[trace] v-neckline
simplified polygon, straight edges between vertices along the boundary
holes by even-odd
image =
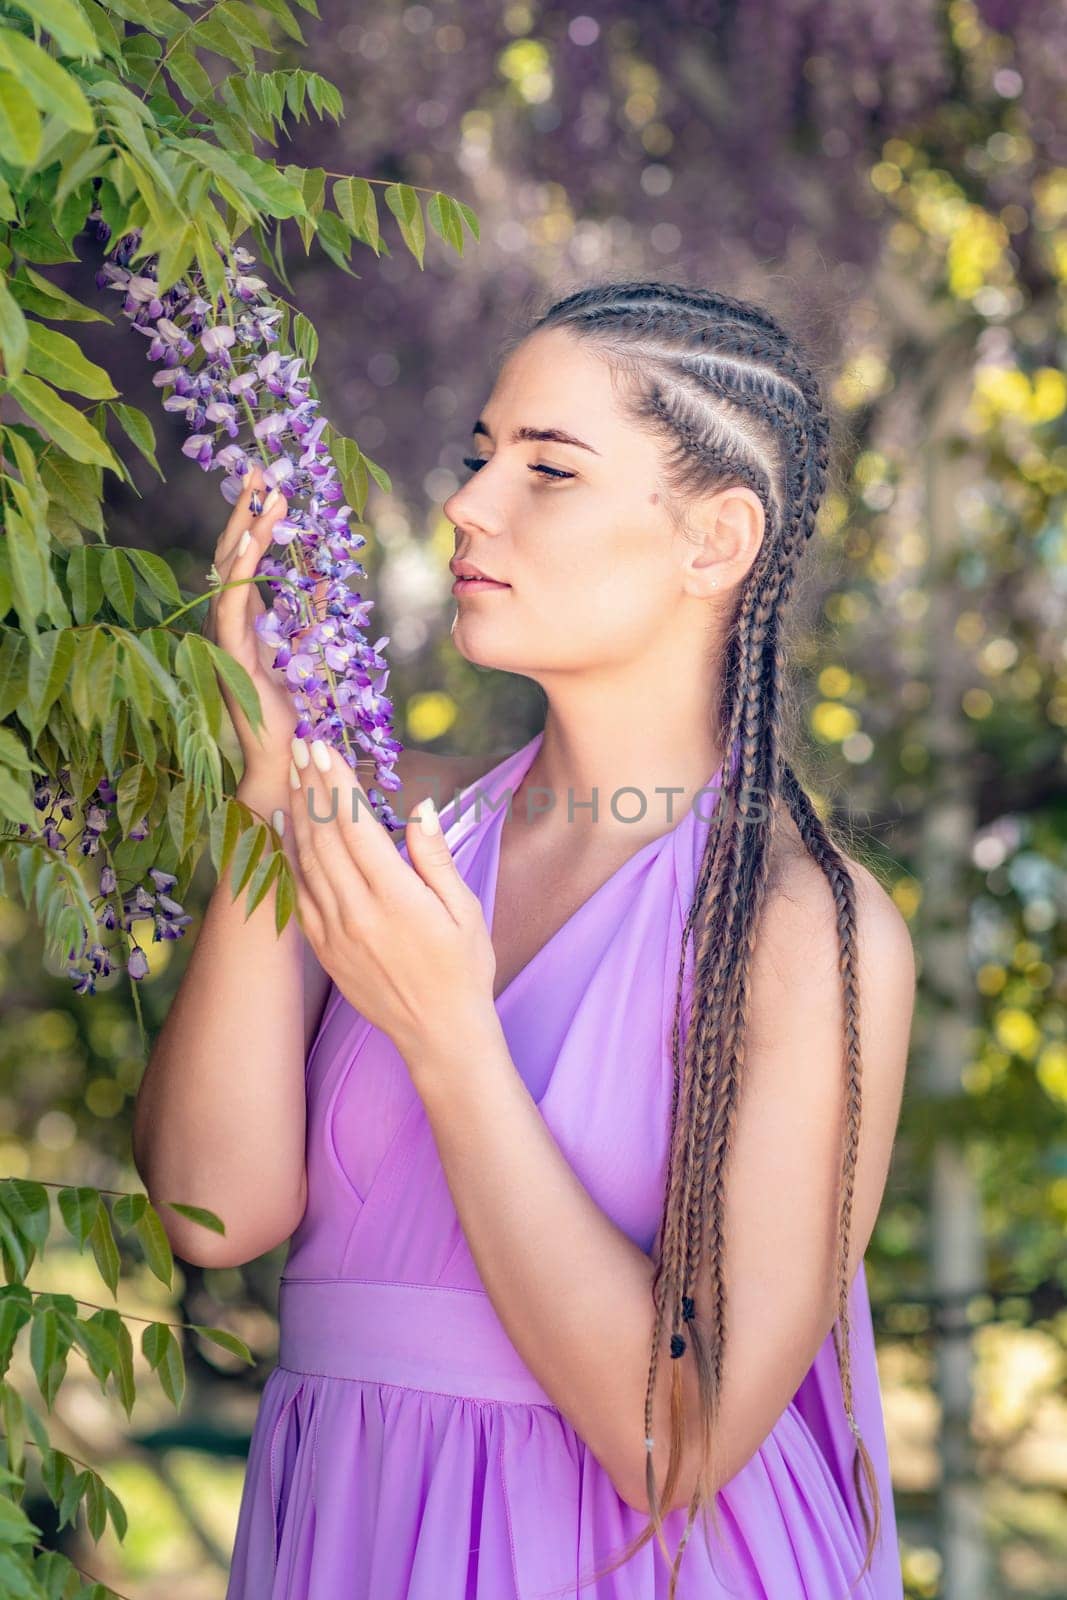
[[[494,1006],[499,1006],[531,972],[551,948],[607,889],[640,864],[655,850],[676,839],[681,829],[690,826],[696,813],[691,803],[684,815],[669,829],[642,845],[594,889],[534,953],[494,998]],[[482,904],[485,922],[491,939],[499,879],[502,828],[510,806],[502,806],[494,814],[489,841],[490,859],[486,874],[486,889]],[[508,775],[506,788],[512,799],[530,769],[543,741],[543,730],[532,738],[526,748],[526,759]],[[725,758],[702,787],[701,793],[712,787],[720,788]]]

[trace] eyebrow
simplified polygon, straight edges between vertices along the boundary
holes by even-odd
[[[594,447],[563,430],[555,428],[539,429],[528,426],[519,426],[512,432],[511,443],[523,441],[550,441],[583,448],[595,454],[601,454]],[[476,422],[472,431],[474,436],[482,435],[491,440],[492,436],[484,420],[480,417]]]

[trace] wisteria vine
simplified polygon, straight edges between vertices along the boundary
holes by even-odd
[[[394,766],[403,746],[394,736],[384,636],[370,644],[365,631],[374,602],[349,589],[347,578],[367,576],[354,554],[367,541],[347,524],[352,512],[323,434],[326,424],[300,357],[276,350],[283,313],[253,269],[255,258],[240,245],[223,264],[226,294],[212,295],[197,269],[160,293],[154,256],[131,268],[142,235],[135,229],[122,237],[96,274],[97,286],[123,293],[122,309],[136,331],[148,338],[147,359],[162,364],[152,383],[165,392],[162,409],[184,417],[190,431],[181,449],[205,471],[222,468],[221,494],[235,505],[248,467],[259,463],[268,488],[279,488],[286,497],[286,514],[271,529],[282,558],[265,553],[256,569],[267,578],[273,601],[253,623],[293,697],[296,736],[321,739],[338,750],[351,767],[373,762],[375,779],[363,785],[378,818],[391,831],[404,827],[385,796],[401,787]],[[153,922],[153,941],[180,938],[191,919],[169,893],[177,879],[158,868],[149,869],[153,889],[141,882],[118,898],[115,870],[105,852],[95,905],[98,928],[113,931],[120,921],[131,947],[125,965],[130,979],[141,980],[150,968],[132,927],[143,918]],[[20,824],[20,832],[59,852],[67,848],[59,819],[73,820],[75,805],[69,770],[35,779],[34,806],[46,815],[38,832]],[[84,857],[96,856],[115,823],[118,775],[103,779],[84,805],[78,848]],[[113,947],[84,938],[82,948],[68,951],[68,972],[78,993],[96,993],[96,980],[112,972]],[[95,208],[88,225],[105,245],[112,231]],[[142,818],[125,836],[136,841],[147,837],[148,818]]]

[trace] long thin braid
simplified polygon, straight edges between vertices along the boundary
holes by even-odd
[[[718,1519],[712,1459],[725,1356],[725,1199],[729,1159],[743,1085],[751,962],[771,881],[772,843],[780,810],[788,809],[803,843],[826,876],[834,894],[845,1010],[846,1094],[838,1228],[838,1317],[833,1328],[846,1414],[857,1444],[852,1473],[867,1533],[867,1552],[857,1582],[870,1565],[881,1524],[876,1477],[854,1415],[848,1316],[848,1257],[861,1110],[857,941],[854,886],[847,866],[781,751],[783,659],[780,624],[804,548],[811,539],[829,465],[829,429],[816,376],[771,314],[734,297],[652,280],[590,286],[557,302],[528,330],[561,325],[602,353],[624,382],[626,410],[663,440],[669,512],[693,494],[736,483],[750,487],[765,509],[765,539],[742,592],[723,648],[720,717],[726,757],[692,903],[685,916],[671,1037],[673,1077],[664,1203],[652,1281],[654,1325],[645,1403],[647,1526],[612,1562],[581,1582],[612,1572],[655,1535],[672,1566],[668,1600],[675,1598],[679,1564],[698,1508]],[[662,1508],[672,1497],[681,1465],[685,1426],[680,1365],[671,1362],[669,1460],[661,1497],[650,1454],[660,1344],[669,1325],[672,1358],[688,1350],[697,1368],[702,1449],[696,1486],[674,1561],[667,1548]],[[690,937],[694,939],[690,1005],[683,1004]],[[751,816],[753,795],[768,802],[762,821]],[[708,1282],[708,1305],[696,1309],[696,1286]],[[861,1493],[861,1475],[874,1508],[873,1518]]]

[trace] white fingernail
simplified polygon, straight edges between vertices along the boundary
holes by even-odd
[[[296,790],[300,788],[301,784],[300,776],[295,764],[291,760],[289,770],[289,780],[291,789]]]
[[[271,509],[273,505],[277,503],[280,498],[280,494],[277,488],[273,488],[269,493],[263,505],[263,512],[264,514]]]
[[[242,555],[247,548],[251,540],[251,535],[250,530],[246,529],[242,534],[237,546],[236,553],[238,556]]]
[[[427,796],[421,803],[419,809],[419,821],[422,832],[427,835],[431,835],[440,831],[440,820],[433,800]]]
[[[254,467],[249,466],[246,470],[242,477],[242,487],[246,488],[252,483],[254,475]]]
[[[276,808],[272,815],[272,823],[275,830],[280,836],[284,836],[285,822],[285,817],[283,812],[280,808]]]
[[[306,742],[302,738],[294,737],[292,741],[292,747],[293,757],[297,766],[302,770],[308,767],[310,757]]]
[[[330,755],[325,743],[320,739],[314,739],[311,744],[311,755],[317,768],[324,773],[330,770]]]

